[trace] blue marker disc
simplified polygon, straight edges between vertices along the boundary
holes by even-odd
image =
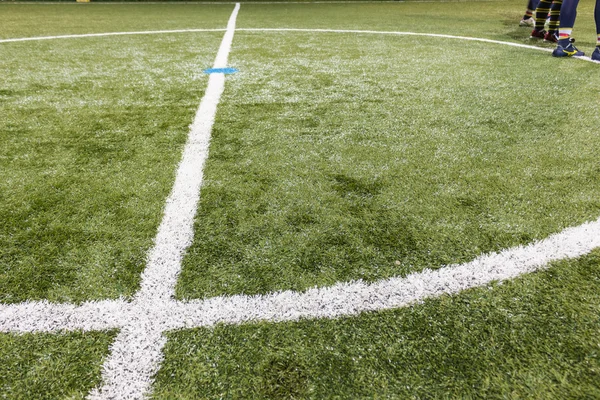
[[[209,74],[215,73],[232,74],[238,72],[238,70],[234,68],[211,68],[203,71],[204,73]]]

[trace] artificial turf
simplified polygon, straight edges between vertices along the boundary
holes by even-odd
[[[568,76],[554,69],[557,61],[544,52],[483,43],[469,43],[460,53],[441,45],[439,38],[411,37],[411,51],[405,50],[405,37],[367,34],[306,32],[242,32],[237,32],[229,63],[241,72],[229,78],[217,116],[195,228],[195,239],[184,260],[177,293],[180,298],[199,298],[225,294],[258,294],[281,290],[298,290],[358,279],[370,281],[472,260],[478,255],[541,239],[570,226],[598,218],[600,206],[597,127],[600,120],[595,105],[598,82],[597,65],[578,61]],[[547,109],[539,106],[541,97],[554,106],[551,118]],[[522,76],[543,85],[522,85]]]
[[[21,3],[13,4],[0,2],[0,11],[2,15],[2,28],[0,32],[0,39],[28,37],[117,32],[145,31],[179,29],[211,29],[224,28],[232,8],[230,4],[201,5],[185,4],[95,4],[27,4]],[[80,45],[85,47],[88,42],[84,42]]]
[[[239,326],[220,325],[212,329],[199,329],[170,333],[163,364],[156,381],[153,399],[244,398],[297,399],[349,398],[506,399],[591,399],[600,397],[600,350],[598,341],[600,328],[600,252],[596,251],[580,259],[555,263],[549,270],[522,277],[513,281],[470,290],[457,295],[426,300],[409,308],[330,320],[306,320],[274,324],[266,322]]]
[[[192,245],[185,259],[176,295],[182,300],[227,294],[257,294],[286,289],[299,290],[354,279],[375,280],[470,259],[483,253],[533,241],[599,216],[598,65],[575,60],[555,60],[545,52],[496,45],[427,37],[307,32],[256,32],[236,31],[229,64],[240,72],[226,77],[225,92],[218,109]],[[205,68],[212,66],[223,32],[214,32],[0,43],[0,171],[0,303],[40,300],[70,302],[131,296],[135,292],[173,180],[187,131],[206,85]],[[599,256],[597,251],[585,258],[557,263],[548,271],[402,309],[339,319],[227,326],[170,333],[165,362],[157,377],[155,398],[334,398],[377,397],[598,398]],[[242,4],[237,28],[365,29],[466,35],[530,45],[528,30],[517,26],[525,5],[515,0],[504,2],[320,4]],[[80,398],[99,381],[99,367],[114,333],[0,335],[0,398]],[[1,38],[164,29],[224,28],[234,5],[139,4],[40,5],[0,4]],[[579,47],[589,52],[594,40],[591,4],[581,3],[575,35]]]
[[[7,399],[83,399],[92,388],[100,383],[100,373],[103,360],[108,353],[108,348],[115,336],[115,332],[79,332],[75,333],[55,334],[40,333],[20,335],[0,333],[0,398]]]
[[[238,19],[238,28],[297,28],[320,29],[351,29],[432,33],[461,36],[480,37],[491,39],[529,44],[552,48],[552,45],[528,39],[531,28],[520,27],[514,22],[521,19],[525,10],[526,2],[518,0],[501,1],[433,1],[409,1],[353,4],[286,4],[282,3],[275,6],[268,4],[242,4],[243,9]],[[595,27],[593,17],[594,2],[582,2],[578,7],[577,22],[573,33],[579,47],[590,54],[596,42]],[[453,47],[456,52],[462,52],[469,44],[439,39],[443,46]],[[405,46],[413,51],[422,53],[411,45],[411,37],[406,37]]]
[[[0,44],[0,57],[4,78],[0,92],[0,167],[3,176],[0,185],[0,301],[11,303],[32,299],[74,302],[131,295],[137,289],[148,251],[161,219],[165,200],[171,188],[180,154],[207,80],[202,70],[211,65],[220,42],[221,33],[189,34],[185,39],[169,36],[104,38]]]

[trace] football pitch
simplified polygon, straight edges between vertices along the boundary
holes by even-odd
[[[552,46],[529,39],[530,29],[518,27],[525,3],[512,1],[355,2],[339,3],[57,4],[0,3],[0,398],[12,399],[423,398],[600,398],[600,64],[586,59],[551,58]],[[590,55],[596,40],[592,4],[581,2],[574,34],[579,49]]]

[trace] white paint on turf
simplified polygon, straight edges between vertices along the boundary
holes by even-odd
[[[30,301],[17,304],[5,305],[0,304],[0,332],[14,332],[23,333],[69,331],[79,330],[86,331],[115,329],[124,326],[127,322],[129,304],[122,300],[104,300],[84,303],[78,306],[73,304],[56,304],[45,301],[34,302]]]
[[[254,321],[267,321],[276,322],[297,320],[301,318],[331,318],[352,315],[367,311],[375,311],[406,306],[428,298],[457,293],[463,290],[486,285],[494,281],[502,281],[545,268],[553,261],[577,257],[587,254],[595,248],[600,247],[600,219],[569,229],[538,242],[505,250],[501,252],[483,255],[468,263],[448,266],[435,270],[426,270],[403,277],[397,277],[369,284],[362,282],[339,283],[331,287],[311,289],[303,293],[289,291],[261,296],[242,296],[220,297],[180,304],[171,317],[181,319],[174,325],[178,327],[189,328],[204,326],[212,326],[218,323],[235,324]]]
[[[344,34],[348,33],[359,34],[374,34],[383,35],[406,36],[416,36],[440,38],[447,39],[471,41],[503,45],[514,47],[536,50],[548,52],[552,52],[554,49],[545,48],[517,43],[501,41],[483,38],[449,35],[443,34],[408,32],[384,31],[358,30],[347,30],[325,29],[308,29],[286,28],[239,28],[238,31],[274,32],[290,32],[321,33],[340,33]],[[582,57],[573,57],[575,58],[595,63],[599,63],[598,61],[594,61],[589,57],[584,56]]]
[[[203,178],[203,168],[208,152],[211,131],[218,103],[224,88],[224,73],[210,74],[207,88],[192,125],[177,173],[173,189],[167,201],[162,222],[158,230],[154,245],[149,254],[147,266],[142,275],[141,287],[136,296],[136,302],[144,302],[168,299],[173,295],[183,253],[191,243],[193,238],[193,225],[200,193],[200,188]],[[227,43],[224,38],[221,48]]]
[[[183,254],[192,242],[194,220],[200,195],[200,188],[203,178],[203,167],[208,154],[210,138],[218,103],[224,89],[225,78],[223,73],[209,74],[209,82],[191,128],[177,172],[173,189],[167,201],[163,218],[156,237],[154,246],[150,251],[147,265],[142,275],[141,286],[131,305],[130,319],[117,336],[110,348],[111,352],[103,366],[101,387],[93,389],[89,396],[90,399],[140,399],[150,392],[154,374],[158,371],[163,358],[162,349],[167,341],[163,334],[165,319],[156,316],[157,304],[168,304],[174,293],[176,281],[180,271]],[[232,12],[213,67],[222,68],[226,66],[234,35],[237,16],[240,6],[238,2]]]
[[[501,41],[483,38],[449,35],[443,34],[408,32],[386,31],[358,30],[315,29],[289,28],[238,28],[237,31],[260,32],[303,32],[310,33],[373,34],[384,35],[407,36],[418,36],[471,41],[502,45],[542,51],[551,53],[554,49],[545,48],[517,43]],[[95,37],[125,35],[162,34],[174,33],[205,32],[223,31],[223,29],[185,29],[181,30],[142,31],[134,32],[120,32],[89,34],[68,35],[22,38],[1,39],[0,43],[43,40],[58,39]],[[575,58],[594,63],[600,63],[586,56]]]
[[[52,36],[32,37],[18,38],[0,39],[0,43],[20,42],[31,41],[53,40],[58,39],[68,39],[87,38],[98,37],[117,36],[140,35],[167,34],[183,33],[202,32],[221,32],[226,29],[217,28],[215,29],[190,29],[168,30],[144,31],[120,32],[97,33],[91,34],[75,34]]]
[[[404,277],[397,277],[368,284],[360,281],[335,284],[331,287],[315,288],[302,292],[288,291],[256,296],[225,296],[187,302],[161,298],[151,299],[138,297],[132,304],[119,300],[84,303],[80,306],[42,302],[30,302],[12,305],[0,305],[0,332],[51,332],[77,330],[90,331],[125,327],[130,330],[123,334],[123,339],[132,339],[131,327],[140,327],[142,336],[147,333],[153,337],[170,330],[213,326],[218,323],[233,324],[260,321],[280,322],[297,320],[301,318],[331,318],[353,315],[363,312],[403,307],[426,299],[485,285],[495,281],[504,281],[518,276],[547,268],[551,262],[583,256],[600,247],[600,219],[574,227],[568,228],[543,240],[528,245],[508,249],[498,253],[485,254],[465,264],[447,266],[434,270],[427,269]],[[121,340],[116,348],[122,349],[127,341]],[[152,349],[153,345],[147,344],[147,348]],[[123,349],[115,353],[122,354]]]
[[[426,298],[455,293],[495,281],[501,281],[544,268],[552,261],[581,256],[600,246],[600,219],[569,229],[532,244],[482,256],[466,264],[448,266],[372,283],[356,282],[340,283],[331,287],[310,289],[303,293],[287,291],[259,296],[233,296],[181,302],[172,299],[184,252],[193,240],[193,225],[203,177],[202,170],[208,154],[209,141],[217,106],[224,88],[224,74],[210,74],[207,89],[190,130],[189,136],[153,247],[149,253],[147,266],[142,276],[141,288],[131,303],[121,300],[91,301],[80,305],[54,304],[44,301],[0,306],[0,332],[53,332],[79,330],[85,331],[121,329],[103,367],[103,384],[89,394],[90,399],[139,399],[150,392],[153,377],[163,360],[162,349],[167,341],[164,334],[168,330],[213,326],[218,323],[235,324],[256,321],[291,321],[303,318],[331,318],[410,305]],[[548,51],[537,47],[484,39],[432,34],[346,30],[292,29],[242,29],[246,31],[281,31],[408,35],[426,36],[478,41]],[[235,5],[213,67],[225,68],[234,33],[239,4]],[[125,34],[170,33],[220,30],[188,30],[76,35],[50,38],[104,36]]]

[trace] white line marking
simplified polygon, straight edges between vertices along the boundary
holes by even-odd
[[[322,33],[343,33],[366,34],[394,35],[401,36],[414,36],[431,37],[448,39],[472,41],[510,46],[515,47],[543,51],[552,53],[553,49],[545,48],[517,43],[501,41],[483,38],[450,35],[430,33],[407,32],[385,31],[357,30],[316,29],[284,28],[238,28],[237,31],[245,31],[249,32],[253,31],[260,32],[291,32]],[[595,63],[600,63],[600,62],[592,60],[590,57],[582,56],[584,57],[573,57],[575,58]]]
[[[342,33],[365,34],[395,35],[398,36],[419,36],[452,39],[474,41],[505,45],[524,48],[551,52],[553,50],[539,47],[511,42],[507,42],[489,39],[441,34],[429,33],[408,32],[386,31],[360,30],[319,29],[284,28],[238,28],[237,31],[278,32],[290,32],[319,33]]]
[[[224,73],[210,74],[207,88],[192,125],[179,167],[173,189],[167,201],[163,218],[156,237],[154,247],[150,252],[147,266],[142,275],[141,287],[135,299],[142,302],[169,299],[173,294],[183,254],[192,241],[193,237],[193,225],[200,193],[200,188],[203,178],[203,167],[208,154],[210,136],[218,102],[224,89]],[[221,48],[227,48],[226,35],[223,40]],[[220,65],[223,60],[219,59],[214,63]]]
[[[331,318],[352,315],[367,311],[375,311],[403,307],[428,298],[457,293],[467,289],[485,285],[493,281],[501,281],[546,268],[550,262],[582,256],[600,246],[600,219],[569,229],[524,247],[520,246],[497,253],[483,255],[468,263],[414,273],[402,278],[398,277],[369,284],[362,282],[339,283],[331,287],[311,289],[303,293],[287,291],[263,296],[242,296],[220,297],[178,304],[177,312],[172,308],[171,319],[179,318],[175,325],[185,328],[212,326],[218,323],[235,324],[256,321],[267,321],[276,322],[297,320],[301,318]]]
[[[288,291],[259,296],[232,296],[182,302],[172,300],[183,254],[193,239],[193,222],[200,194],[203,164],[206,158],[217,106],[224,88],[224,74],[211,74],[207,88],[191,128],[172,192],[167,201],[164,216],[148,258],[148,265],[142,276],[141,288],[131,303],[121,300],[92,301],[78,306],[70,304],[54,304],[44,301],[0,306],[0,332],[51,332],[77,330],[89,331],[122,328],[103,367],[103,386],[92,390],[89,399],[140,399],[150,392],[153,376],[158,370],[163,358],[162,349],[166,341],[163,333],[169,330],[210,326],[220,323],[235,324],[254,321],[289,321],[304,318],[331,318],[410,305],[426,298],[455,293],[492,282],[509,279],[544,268],[553,261],[585,255],[600,246],[600,219],[564,231],[532,244],[482,256],[468,263],[415,273],[403,278],[393,278],[369,284],[358,282],[341,283],[327,288],[315,288],[302,293]],[[536,47],[492,40],[432,34],[362,31],[279,29],[243,29],[249,31],[289,31],[312,32],[408,34],[480,41],[548,51]],[[225,68],[235,29],[235,23],[239,9],[239,2],[233,10],[213,68]]]
[[[552,52],[554,49],[545,48],[517,43],[501,41],[483,38],[450,35],[430,33],[406,32],[388,31],[356,30],[316,29],[289,28],[236,28],[238,32],[246,31],[247,32],[295,32],[318,33],[340,33],[367,34],[419,36],[472,41],[503,45],[547,52]],[[22,38],[6,39],[0,40],[0,43],[57,39],[96,37],[122,35],[166,34],[171,33],[204,32],[212,32],[223,31],[223,29],[185,29],[181,30],[173,30],[151,31],[100,33],[94,34],[68,35],[41,37]],[[574,58],[594,63],[600,63],[586,56]]]
[[[209,327],[218,323],[235,324],[257,321],[270,321],[275,322],[296,320],[302,318],[331,318],[410,305],[426,298],[457,293],[463,290],[485,285],[493,281],[501,281],[547,268],[550,262],[583,256],[600,247],[600,219],[566,229],[545,239],[528,245],[511,248],[498,253],[485,254],[468,263],[443,267],[436,270],[427,269],[407,276],[388,279],[369,284],[360,281],[335,284],[331,287],[309,289],[304,293],[288,291],[256,296],[222,296],[202,300],[184,301],[164,300],[143,304],[118,301],[89,302],[77,307],[66,304],[50,304],[46,302],[0,305],[0,332],[52,332],[70,330],[100,330],[131,325],[130,320],[143,321],[161,332],[175,329]]]
[[[141,286],[132,303],[129,315],[131,319],[123,328],[111,346],[111,353],[103,364],[102,387],[93,389],[89,395],[89,399],[140,399],[150,392],[154,374],[158,371],[163,358],[162,349],[167,339],[163,336],[165,318],[157,318],[157,303],[168,303],[174,293],[176,281],[180,271],[183,254],[192,242],[194,220],[200,195],[200,188],[203,178],[203,169],[208,153],[211,132],[218,104],[224,88],[225,76],[221,73],[210,74],[208,85],[190,130],[189,135],[177,173],[173,189],[167,201],[163,218],[156,237],[154,246],[150,252],[147,266],[142,275]],[[234,35],[236,20],[240,6],[238,2],[232,12],[213,67],[220,68],[226,66]]]
[[[5,305],[0,304],[0,332],[12,332],[23,333],[69,331],[79,330],[86,331],[115,329],[124,326],[127,322],[129,303],[122,300],[105,300],[88,302],[78,306],[66,303],[56,304],[45,301],[34,302],[30,301],[17,304]]]
[[[52,36],[35,37],[0,39],[0,43],[20,42],[31,41],[51,40],[58,39],[73,39],[82,38],[101,37],[116,36],[139,35],[167,34],[182,33],[205,32],[221,32],[226,30],[218,27],[217,29],[190,29],[168,30],[146,31],[120,32],[97,33],[93,34],[76,34]]]

